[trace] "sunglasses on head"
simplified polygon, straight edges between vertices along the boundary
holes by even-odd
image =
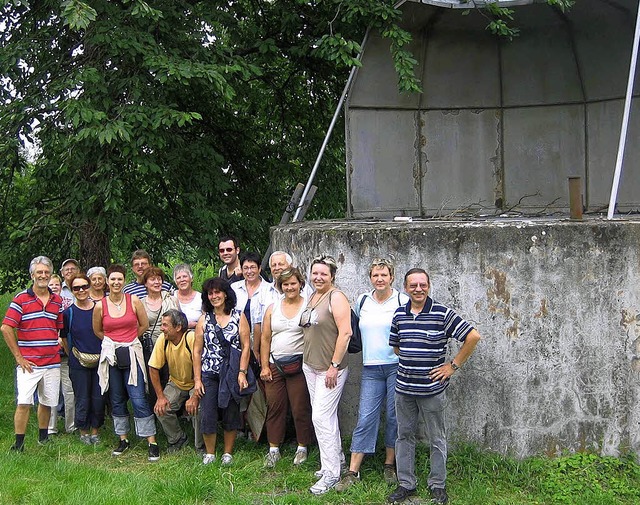
[[[72,287],[72,291],[77,292],[82,291],[80,290],[85,290],[85,291],[89,289],[89,284],[84,284],[86,285],[74,286]]]

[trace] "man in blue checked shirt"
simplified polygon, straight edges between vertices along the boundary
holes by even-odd
[[[398,487],[388,498],[389,503],[401,503],[416,494],[415,455],[416,436],[419,420],[423,421],[429,437],[431,470],[427,482],[433,503],[444,504],[448,502],[445,483],[446,475],[447,444],[445,426],[446,389],[450,378],[467,360],[473,352],[480,338],[479,333],[452,310],[429,297],[430,281],[426,271],[415,267],[405,274],[404,287],[411,301],[394,312],[390,333],[389,344],[399,356],[399,365],[397,374],[395,403],[398,427],[398,437],[396,443],[396,459]],[[451,337],[463,343],[459,351],[451,361],[446,361],[447,345]]]

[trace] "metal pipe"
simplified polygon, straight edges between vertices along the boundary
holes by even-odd
[[[621,131],[613,182],[610,198],[607,218],[611,221],[614,213],[619,185],[626,142],[633,89],[637,62],[639,41],[640,41],[640,3],[639,1],[635,30],[634,40],[627,87]]]
[[[312,170],[305,187],[295,214],[291,222],[297,222],[300,216],[301,211],[308,194],[312,185],[329,140],[340,113],[343,104],[358,67],[354,65],[351,70],[348,79],[341,96],[319,152]],[[363,41],[361,45],[361,50],[357,57],[358,60],[361,60],[369,34],[371,28],[367,28]]]

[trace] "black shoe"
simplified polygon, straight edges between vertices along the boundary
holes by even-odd
[[[49,437],[42,439],[37,442],[39,446],[46,446],[50,441]]]
[[[448,496],[445,488],[430,488],[431,502],[437,504],[444,504],[448,503]]]
[[[167,453],[171,454],[181,450],[184,447],[188,444],[188,439],[185,435],[174,444],[169,444],[167,449]]]
[[[416,495],[416,489],[408,489],[401,486],[398,486],[394,492],[387,497],[387,502],[391,503],[391,504],[404,502],[408,498],[412,496]]]
[[[10,448],[10,451],[15,452],[24,452],[24,445],[18,445],[14,443]]]
[[[129,441],[125,439],[121,439],[119,444],[117,448],[112,452],[112,456],[119,456],[121,455],[129,449],[130,445]]]
[[[155,443],[151,443],[149,444],[148,453],[148,461],[152,462],[157,461],[160,459],[160,455],[159,446]]]

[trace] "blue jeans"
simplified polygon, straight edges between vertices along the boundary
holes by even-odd
[[[360,399],[358,421],[352,437],[351,452],[371,454],[375,452],[380,422],[380,413],[386,397],[385,448],[394,448],[397,436],[397,426],[395,404],[395,388],[398,363],[393,364],[363,366],[362,371]]]
[[[112,406],[112,414],[114,422],[114,428],[117,435],[126,435],[129,431],[129,413],[126,400],[130,399],[132,404],[137,435],[141,437],[150,437],[156,434],[155,420],[153,411],[150,407],[147,398],[143,373],[137,363],[133,362],[131,367],[135,367],[138,375],[136,386],[128,384],[130,369],[121,370],[116,366],[110,366],[109,373],[109,389]]]
[[[398,422],[398,438],[396,444],[396,464],[398,481],[399,485],[407,489],[415,489],[417,484],[415,465],[416,436],[420,420],[424,425],[429,438],[430,452],[430,471],[427,483],[430,488],[445,488],[447,452],[447,443],[445,425],[446,390],[433,396],[422,397],[396,394],[396,407]]]

